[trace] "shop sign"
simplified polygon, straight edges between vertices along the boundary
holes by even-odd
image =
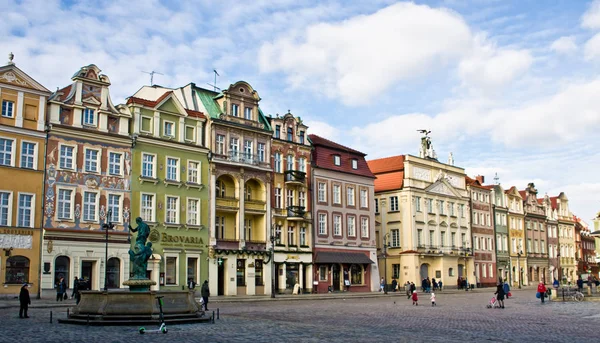
[[[205,245],[201,237],[194,237],[178,235],[170,235],[166,233],[161,233],[161,243],[164,245]]]

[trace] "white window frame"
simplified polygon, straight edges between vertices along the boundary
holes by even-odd
[[[342,227],[343,226],[342,221],[342,216],[338,214],[334,214],[333,217],[333,235],[336,236],[343,236],[343,232]]]
[[[366,189],[360,189],[360,208],[368,208],[368,190]]]
[[[390,232],[391,234],[390,247],[399,247],[400,245],[400,230],[398,229],[391,229]]]
[[[200,267],[201,255],[199,254],[190,253],[186,253],[185,260],[185,266],[186,276],[185,280],[187,284],[188,280],[188,271],[189,267],[188,262],[190,258],[196,258],[197,260],[195,274],[197,279],[192,281],[197,283],[200,279]]]
[[[324,182],[318,182],[318,202],[327,202],[327,190],[326,183]]]
[[[149,116],[141,116],[139,126],[140,124],[139,130],[140,128],[140,132],[149,134],[153,133],[153,117]],[[145,119],[148,119],[150,122],[150,126],[149,130],[144,130],[143,125]]]
[[[186,200],[186,224],[188,225],[192,225],[197,226],[201,225],[200,218],[201,206],[201,202],[199,198],[187,197]],[[190,202],[197,202],[197,205],[195,217],[195,219],[196,223],[190,223],[190,222],[192,211],[190,211]]]
[[[162,130],[162,134],[164,137],[168,137],[173,138],[176,136],[175,122],[166,120],[163,120]],[[172,128],[172,130],[171,134],[168,134],[167,131],[167,124],[170,124]]]
[[[341,204],[341,185],[339,184],[334,184],[333,187],[333,204]]]
[[[235,117],[239,117],[239,105],[237,104],[232,103],[231,106],[231,115]]]
[[[166,225],[178,225],[180,222],[180,198],[179,196],[169,195],[165,195],[165,202],[164,221]],[[175,208],[174,210],[169,210],[169,198],[171,198],[176,199]],[[175,216],[175,220],[174,222],[170,222],[167,220],[169,216],[169,211],[174,212]]]
[[[0,139],[4,139],[12,142],[10,152],[10,161],[8,165],[4,164],[0,164],[0,166],[9,166],[13,167],[15,166],[16,158],[16,149],[17,141],[15,138],[11,138],[2,136],[0,136]],[[4,162],[2,161],[0,161],[0,162]]]
[[[318,213],[318,217],[319,221],[318,223],[319,227],[319,235],[327,235],[328,232],[327,227],[327,213]]]
[[[8,194],[8,203],[6,208],[7,214],[7,221],[6,225],[1,224],[0,222],[0,226],[11,226],[12,224],[12,203],[13,193],[12,191],[4,190],[0,190],[0,193]],[[1,202],[0,204],[0,210],[2,207]]]
[[[258,161],[261,162],[265,162],[266,150],[266,143],[258,142],[257,145],[257,149]]]
[[[142,217],[145,221],[156,222],[156,195],[155,193],[151,193],[141,192],[140,195],[140,217]],[[153,197],[152,198],[151,215],[151,219],[144,218],[144,212],[146,208],[143,203],[144,197],[144,195]]]
[[[248,120],[252,120],[253,108],[254,107],[245,107],[244,110],[244,119]]]
[[[6,100],[2,100],[2,106],[0,110],[1,111],[1,116],[5,118],[14,118],[15,107],[15,103],[14,101]],[[8,104],[10,104],[10,115],[7,115],[8,111]],[[5,112],[5,108],[7,109]],[[6,103],[6,108],[5,106]]]
[[[216,134],[215,139],[215,150],[216,154],[223,155],[226,153],[225,150],[225,139],[226,139],[225,135],[220,134]]]
[[[195,141],[196,133],[196,127],[195,127],[191,125],[185,125],[184,140],[188,142],[193,142]],[[190,138],[187,137],[188,128],[191,128],[192,130],[192,137]]]
[[[367,217],[361,217],[361,238],[368,238],[370,237],[369,230],[369,218]]]
[[[302,172],[306,172],[306,158],[304,157],[300,157],[298,160],[297,167],[298,165],[298,170]]]
[[[392,211],[397,211],[399,210],[398,197],[399,196],[390,196],[390,197],[389,201],[390,205],[389,211],[394,212]]]
[[[333,157],[334,161],[334,165],[339,166],[341,166],[341,156],[339,155],[334,155]]]
[[[352,169],[357,170],[358,168],[358,160],[356,159],[352,159],[352,164],[351,162]]]
[[[179,286],[179,266],[180,258],[179,253],[172,253],[164,252],[164,273],[165,277],[164,282],[165,282],[165,286]],[[177,259],[176,260],[175,269],[175,273],[174,277],[175,283],[173,284],[171,283],[167,284],[167,260],[169,257]]]
[[[355,216],[352,215],[347,217],[347,225],[348,237],[356,237],[356,216]]]
[[[97,122],[98,122],[97,118],[97,114],[98,114],[96,110],[91,108],[84,108],[82,112],[82,125],[85,126],[97,126]],[[92,117],[92,122],[90,123],[86,121],[86,117],[87,113],[91,113]]]
[[[281,153],[277,152],[274,155],[274,172],[279,173],[283,172],[282,171],[281,164],[281,157],[282,157]]]
[[[82,192],[82,198],[81,196],[82,201],[81,212],[81,220],[82,222],[93,223],[98,223],[99,221],[99,208],[100,192],[98,191],[94,191],[86,190]],[[93,217],[92,219],[86,219],[86,205],[87,207],[86,198],[86,193],[92,194],[96,194],[95,195],[94,203],[92,205],[94,206]]]
[[[56,204],[55,217],[56,221],[74,221],[75,196],[77,190],[75,187],[56,186]],[[69,191],[71,192],[69,202],[70,203],[69,210],[69,217],[59,217],[59,204],[60,199],[59,198],[61,190]]]
[[[307,246],[307,228],[305,227],[301,227],[299,230],[299,245],[302,246]]]
[[[355,206],[355,188],[353,187],[347,187],[347,206]]]
[[[180,180],[180,158],[171,156],[165,156],[165,180],[179,182]],[[170,169],[169,162],[170,160],[174,160],[176,162],[175,165],[175,178],[169,178],[169,167]]]
[[[20,168],[22,168],[35,170],[39,169],[37,168],[38,158],[38,143],[36,142],[25,140],[21,140],[20,159],[20,164],[19,162]],[[24,144],[33,144],[33,155],[26,155],[24,154],[24,150],[23,148]],[[23,166],[24,158],[31,158],[32,162],[32,167],[30,168],[26,166]]]
[[[282,189],[278,187],[277,186],[274,190],[274,207],[278,209],[281,209],[282,207]]]
[[[294,156],[290,154],[289,153],[286,157],[286,171],[290,171],[294,170]]]
[[[33,228],[35,225],[35,220],[36,194],[34,193],[20,192],[18,193],[17,206],[17,227],[28,227]],[[21,225],[20,226],[19,220],[20,222],[20,217],[19,215],[21,210],[21,206],[20,202],[21,196],[31,196],[31,205],[28,209],[30,212],[30,216],[29,220],[30,224],[29,226]]]
[[[292,189],[286,189],[286,205],[287,207],[292,206],[294,206],[294,190]]]
[[[108,218],[108,212],[111,208],[110,203],[110,197],[113,196],[118,196],[119,198],[119,202],[117,207],[118,213],[116,216],[117,221],[111,221],[114,223],[122,223],[123,221],[123,207],[124,195],[123,193],[111,192],[106,192],[106,197],[107,217],[106,221],[113,218]],[[113,212],[113,217],[115,216]]]
[[[101,164],[101,160],[102,150],[93,148],[84,147],[84,153],[83,170],[84,172],[89,173],[100,174],[101,167],[100,162]],[[87,153],[89,151],[95,151],[97,154],[94,162],[96,163],[96,169],[94,170],[88,170],[87,168],[87,164],[88,160]]]
[[[157,177],[156,171],[157,163],[157,155],[152,153],[142,152],[141,165],[141,176],[145,178],[147,178],[156,179]],[[145,176],[144,173],[144,162],[145,164],[144,158],[146,155],[151,156],[153,157],[152,168],[152,175],[150,176]]]
[[[298,194],[298,205],[302,207],[306,207],[306,196],[304,191],[299,191]]]
[[[187,160],[187,182],[190,183],[197,184],[201,184],[201,168],[202,164],[201,161],[193,160]],[[194,169],[196,172],[196,181],[191,181],[192,178],[190,177],[191,173]],[[190,165],[195,163],[196,165],[197,163],[197,168],[191,168]]]
[[[107,153],[108,170],[107,171],[109,175],[112,175],[123,176],[124,170],[123,169],[124,154],[121,152],[109,150]],[[110,160],[112,155],[116,155],[119,156],[118,163],[114,163]],[[119,171],[118,173],[114,173],[112,170],[113,167],[118,165]]]

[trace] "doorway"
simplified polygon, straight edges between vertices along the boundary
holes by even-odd
[[[222,264],[218,264],[218,280],[217,295],[223,295],[225,294],[224,290],[225,278],[225,261],[224,258]]]
[[[429,275],[428,276],[428,271],[429,265],[427,264],[422,264],[420,268],[420,274],[421,280],[426,279],[427,279]]]
[[[334,264],[333,266],[332,264],[332,274],[333,290],[335,291],[339,291],[340,289],[340,267],[338,264]]]
[[[286,267],[286,288],[290,290],[293,290],[296,283],[298,283],[298,264],[287,264]]]
[[[95,262],[91,261],[82,261],[81,268],[81,277],[88,281],[89,289],[93,289],[94,282],[93,277],[93,271]]]

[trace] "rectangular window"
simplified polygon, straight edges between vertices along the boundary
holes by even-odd
[[[415,198],[415,204],[416,210],[417,212],[421,212],[421,197],[417,196]]]
[[[252,162],[253,156],[253,142],[249,140],[245,140],[244,143],[244,158],[245,158],[247,162]]]
[[[259,162],[265,162],[265,155],[266,147],[265,143],[258,143],[257,147],[258,159]]]
[[[290,226],[288,228],[288,236],[287,241],[288,245],[293,246],[297,245],[296,244],[296,242],[294,238],[294,227]]]
[[[10,217],[11,205],[10,203],[11,193],[7,192],[0,192],[0,226],[9,226],[11,223]]]
[[[356,226],[356,218],[353,216],[349,216],[347,220],[348,220],[347,224],[348,236],[351,237],[356,237],[355,224]]]
[[[356,169],[354,170],[358,169],[358,160],[354,159],[352,159],[352,169]]]
[[[283,172],[282,171],[281,165],[282,159],[282,157],[280,153],[275,153],[274,156],[274,172],[279,173]]]
[[[166,170],[166,179],[168,180],[175,181],[179,181],[179,159],[167,157]]]
[[[299,191],[298,196],[298,201],[299,199],[298,205],[302,207],[306,207],[306,199],[305,192],[303,191]]]
[[[541,243],[541,253],[544,254],[546,253],[546,248],[545,250],[546,245],[544,240],[542,240]]]
[[[239,150],[239,139],[237,138],[230,138],[229,155],[235,161],[237,161]]]
[[[391,232],[391,242],[390,246],[393,247],[399,247],[400,245],[400,230],[398,229],[392,229]]]
[[[430,247],[436,246],[435,245],[435,232],[433,231],[429,231],[429,243]]]
[[[142,157],[142,177],[151,178],[155,178],[154,166],[155,162],[155,156],[153,155],[147,154],[143,154]]]
[[[286,158],[286,170],[290,171],[293,170],[294,170],[294,159],[292,155],[287,155]]]
[[[84,116],[83,125],[91,126],[95,126],[96,124],[95,116],[95,112],[93,109],[85,108],[83,112],[83,118]]]
[[[225,237],[225,217],[221,217],[217,216],[215,218],[215,231],[216,239],[224,239]]]
[[[450,216],[455,216],[455,208],[454,210],[455,203],[451,202],[449,202],[449,211]]]
[[[155,206],[154,201],[154,195],[150,194],[142,194],[141,197],[141,216],[144,221],[153,222],[155,221],[154,216],[154,210]]]
[[[122,154],[120,153],[109,152],[109,174],[112,175],[119,175],[121,174]]]
[[[3,100],[2,103],[2,117],[11,118],[13,118],[14,114],[14,102],[5,100]]]
[[[239,115],[239,105],[235,104],[232,104],[231,107],[231,115],[235,117],[238,117]]]
[[[166,271],[165,275],[166,279],[165,281],[167,285],[175,285],[177,282],[177,257],[175,256],[167,256],[166,259],[165,267]]]
[[[391,197],[390,198],[390,210],[388,211],[398,211],[398,198],[397,196],[393,196]]]
[[[320,266],[319,269],[319,281],[327,281],[328,271],[327,266]]]
[[[333,203],[336,204],[341,204],[341,196],[340,191],[341,193],[341,189],[340,185],[333,185]]]
[[[60,153],[59,164],[61,169],[69,169],[73,170],[74,168],[74,150],[75,148],[71,146],[61,145],[60,148]],[[1,150],[1,138],[0,140],[0,148]],[[1,162],[1,152],[0,150],[0,160]]]
[[[341,236],[342,234],[342,219],[340,215],[334,215],[334,219],[333,223],[334,227],[334,236]]]
[[[456,234],[457,233],[453,232],[451,234],[451,245],[453,248],[456,247]]]
[[[347,206],[354,206],[355,204],[354,198],[355,198],[354,188],[350,187],[348,188],[347,189]]]
[[[326,202],[326,184],[322,182],[319,182],[318,185],[318,201],[321,202]]]
[[[245,259],[237,259],[236,278],[236,285],[239,287],[246,286],[245,279]]]
[[[255,286],[264,286],[263,273],[263,260],[257,260],[259,259],[255,260]]]
[[[306,172],[306,158],[302,157],[298,159],[298,170],[302,172]]]
[[[305,135],[304,131],[300,131],[299,134],[299,142],[300,144],[304,144],[305,142]]]
[[[26,142],[22,141],[21,154],[21,168],[35,169],[34,168],[35,155],[36,147],[36,143]]]
[[[466,240],[466,234],[464,233],[462,233],[461,236],[462,247],[465,248],[466,246],[467,241]]]
[[[473,211],[473,224],[477,225],[479,224],[478,221],[478,217],[477,213]]]
[[[301,227],[300,230],[300,246],[306,246],[307,244],[306,237],[307,229],[305,227]]]
[[[459,204],[459,206],[460,214],[461,218],[465,218],[464,204]]]
[[[72,219],[72,204],[73,206],[72,200],[73,190],[67,189],[59,189],[58,193],[57,208],[57,215],[58,219]]]
[[[246,234],[246,240],[248,241],[252,241],[252,220],[250,219],[245,219],[244,222],[244,231]]]
[[[252,108],[250,107],[245,107],[244,112],[244,119],[248,120],[252,120]]]
[[[187,207],[187,224],[192,225],[200,225],[200,221],[199,200],[197,199],[187,199],[188,202]]]
[[[217,134],[216,137],[216,154],[220,155],[224,155],[225,153],[224,148],[225,136],[223,135]]]
[[[11,166],[13,166],[13,161],[14,151],[13,153],[14,145],[14,140],[0,138],[0,165]]]
[[[293,142],[293,129],[290,127],[288,127],[287,130],[287,141]]]
[[[327,215],[322,213],[320,213],[319,216],[319,234],[322,235],[326,235],[327,233]]]
[[[482,276],[483,278],[487,278],[487,264],[482,264]]]
[[[121,197],[120,195],[113,194],[109,194],[108,197],[108,211],[112,212],[111,213],[111,217],[107,219],[113,223],[120,223],[121,213],[120,215]]]
[[[188,168],[187,172],[188,172],[187,178],[187,182],[189,183],[198,184],[200,183],[199,173],[200,167],[200,162],[194,161],[188,161]]]
[[[188,141],[194,141],[195,139],[195,128],[192,126],[185,126],[185,140]]]
[[[97,197],[97,193],[89,192],[84,192],[83,201],[83,220],[86,221],[95,221],[96,219],[96,212],[97,204],[96,206]]]
[[[282,199],[281,188],[275,188],[274,192],[275,204],[274,203],[276,209],[277,207],[278,209],[282,208]]]
[[[480,246],[479,241],[480,243],[479,237],[474,237],[474,248],[475,250],[479,250],[479,244]]]
[[[166,198],[166,215],[165,222],[170,224],[174,224],[178,223],[178,214],[179,206],[178,201],[180,200],[176,197],[172,197],[168,196]]]
[[[19,197],[18,218],[17,222],[17,226],[22,227],[32,227],[33,225],[32,213],[33,209],[33,195],[29,194],[20,194]]]
[[[375,213],[379,213],[379,199],[375,199]]]
[[[335,155],[333,156],[334,158],[334,163],[336,166],[340,166],[341,164],[341,157],[339,155]]]
[[[423,246],[422,237],[422,229],[418,229],[417,232],[417,245],[418,247],[422,247]]]
[[[280,138],[281,125],[280,127],[280,125],[276,125],[275,134],[275,138]]]
[[[152,131],[152,118],[148,117],[142,117],[140,127],[140,131],[146,133],[151,133]]]
[[[442,247],[446,246],[446,233],[445,231],[441,231],[440,246]]]
[[[288,207],[294,205],[294,190],[290,189],[287,189],[286,192],[286,204]]]
[[[366,189],[361,189],[360,192],[360,207],[363,208],[368,208],[368,194]]]
[[[433,199],[426,199],[428,208],[428,213],[434,213],[433,204]]]
[[[361,219],[361,237],[364,238],[368,238],[369,236],[369,225],[368,218],[364,217],[362,218]]]
[[[438,203],[439,207],[439,211],[440,215],[444,215],[445,214],[444,209],[445,202],[443,200],[439,200]]]

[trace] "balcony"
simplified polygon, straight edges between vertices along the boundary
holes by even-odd
[[[236,210],[237,212],[239,200],[237,198],[233,197],[216,197],[216,207],[220,209],[229,210]]]
[[[245,244],[246,250],[255,251],[266,251],[266,242],[264,241],[253,241],[249,240],[245,242]]]
[[[225,155],[214,155],[213,159],[217,160],[240,163],[248,165],[258,166],[265,167],[269,167],[268,162],[264,161],[264,157],[262,159],[258,157],[260,155],[243,153],[238,151],[230,151]]]
[[[293,170],[288,170],[284,172],[285,178],[285,183],[288,184],[295,184],[304,185],[306,180],[306,173],[301,171]]]
[[[245,200],[244,205],[245,210],[265,212],[265,204],[267,204],[263,201],[257,200]]]
[[[239,240],[235,239],[217,239],[216,249],[233,250],[238,250],[239,248]]]
[[[287,216],[288,220],[303,220],[306,218],[304,218],[306,213],[305,208],[304,206],[288,206],[287,209]]]

